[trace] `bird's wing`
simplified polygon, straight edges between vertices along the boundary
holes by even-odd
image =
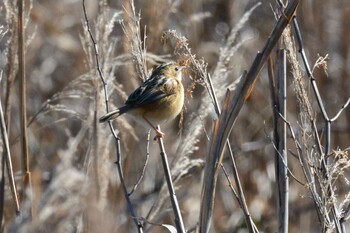
[[[131,93],[127,100],[125,104],[128,105],[132,105],[136,107],[139,107],[161,99],[167,96],[174,94],[174,88],[172,88],[172,87],[176,81],[171,78],[164,78],[164,76],[159,76],[155,77],[151,77],[151,78],[146,80],[141,86]]]

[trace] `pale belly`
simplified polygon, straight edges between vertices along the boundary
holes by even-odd
[[[148,125],[144,119],[142,119],[143,117],[152,123],[153,127],[154,126],[160,125],[165,122],[173,119],[181,113],[183,107],[184,101],[184,90],[182,89],[179,94],[166,97],[157,103],[152,103],[147,106],[143,106],[142,110],[138,109],[132,110],[128,112],[135,120],[144,121],[140,123],[145,123],[145,125]]]

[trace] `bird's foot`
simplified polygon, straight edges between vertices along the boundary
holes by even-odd
[[[154,141],[155,141],[159,138],[164,138],[165,134],[162,132],[156,129],[155,132],[156,130],[156,136],[154,137]]]

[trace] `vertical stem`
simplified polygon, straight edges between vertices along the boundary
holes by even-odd
[[[117,149],[116,155],[117,159],[116,162],[118,174],[121,182],[124,195],[127,202],[128,208],[132,217],[137,228],[139,233],[143,233],[143,226],[139,219],[137,218],[132,204],[130,198],[130,196],[127,190],[123,173],[121,162],[121,156],[120,139],[117,135],[111,122],[109,120],[108,124],[111,132],[115,140],[116,146],[116,151]],[[86,24],[86,28],[89,34],[92,44],[93,42],[93,47],[95,55],[96,67],[98,74],[103,85],[103,89],[105,100],[106,111],[108,112],[108,99],[107,84],[105,81],[101,67],[99,59],[99,54],[98,50],[97,43],[93,35],[90,27],[86,9],[85,4],[85,0],[82,0],[83,11]]]
[[[276,168],[277,196],[278,229],[278,232],[284,233],[288,233],[288,212],[289,208],[288,201],[289,192],[288,185],[287,153],[286,152],[286,122],[282,119],[286,119],[286,53],[283,49],[278,51],[278,60],[276,82],[278,90],[277,101],[277,110],[275,107],[274,111],[279,111],[274,114],[275,118],[275,123],[276,131],[277,135],[275,135],[275,144],[277,147],[278,151],[276,151]],[[278,117],[279,113],[284,118]]]
[[[258,232],[258,231],[255,225],[249,212],[248,206],[247,206],[243,189],[241,184],[239,175],[235,160],[231,146],[228,139],[227,139],[226,143],[227,149],[228,149],[231,160],[232,170],[233,168],[233,174],[237,188],[237,193],[239,204],[242,209],[244,213],[245,219],[248,229],[250,233]],[[208,74],[207,78],[209,86],[209,93],[211,93],[213,99],[215,110],[217,114],[218,118],[220,116],[221,112],[220,106],[219,106],[215,90],[210,75]],[[225,169],[224,168],[222,164],[221,163],[223,171]]]
[[[27,129],[26,102],[26,92],[25,59],[25,51],[24,26],[23,21],[24,23],[24,6],[25,0],[19,0],[18,3],[18,58],[20,86],[20,118],[21,138],[22,158],[23,166],[22,168],[24,172],[24,180],[22,196],[25,197],[25,194],[28,187],[31,187],[30,182],[29,162],[28,153]]]
[[[116,162],[118,174],[120,179],[124,195],[125,198],[127,202],[128,208],[135,224],[137,228],[139,233],[143,233],[143,228],[142,224],[137,217],[135,211],[131,202],[130,197],[127,190],[123,173],[121,162],[121,157],[120,140],[119,138],[115,138],[116,146],[116,154],[117,158]]]
[[[331,119],[329,118],[325,108],[314,77],[313,76],[308,63],[303,46],[302,39],[296,16],[292,19],[299,48],[299,53],[300,53],[308,76],[317,102],[319,108],[322,114],[323,119],[325,123],[325,132],[326,136],[325,141],[325,152],[321,160],[321,166],[323,173],[323,178],[326,182],[329,178],[329,174],[327,166],[328,164],[328,157],[330,152],[331,138]],[[345,226],[340,224],[338,211],[336,205],[333,200],[334,195],[334,191],[331,183],[328,188],[327,199],[331,201],[331,210],[333,217],[335,226],[337,233],[343,233],[343,229]],[[324,226],[328,229],[327,225]]]
[[[183,221],[179,206],[175,192],[175,191],[172,180],[168,162],[166,153],[164,147],[163,139],[159,136],[158,140],[163,167],[166,180],[172,206],[174,214],[176,228],[178,233],[186,233],[186,232]],[[156,129],[160,131],[160,129],[159,124]]]
[[[15,203],[16,213],[19,214],[19,202],[16,189],[16,184],[15,182],[13,168],[11,159],[10,148],[6,126],[4,115],[1,102],[0,103],[0,123],[1,133],[4,150],[4,155],[1,159],[0,165],[1,173],[2,173],[0,183],[0,193],[4,195],[4,185],[5,181],[4,176],[4,161],[6,161],[7,168],[10,186],[10,187],[13,197]],[[0,209],[0,213],[3,214],[3,205],[4,203],[2,201]],[[3,197],[0,199],[2,200],[5,198]]]

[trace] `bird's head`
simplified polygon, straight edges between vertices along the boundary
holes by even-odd
[[[182,71],[185,67],[186,66],[181,66],[178,64],[174,62],[169,62],[171,63],[166,63],[159,66],[154,70],[152,75],[156,74],[156,73],[160,75],[164,75],[168,77],[172,77],[178,79],[180,82],[182,78]]]

